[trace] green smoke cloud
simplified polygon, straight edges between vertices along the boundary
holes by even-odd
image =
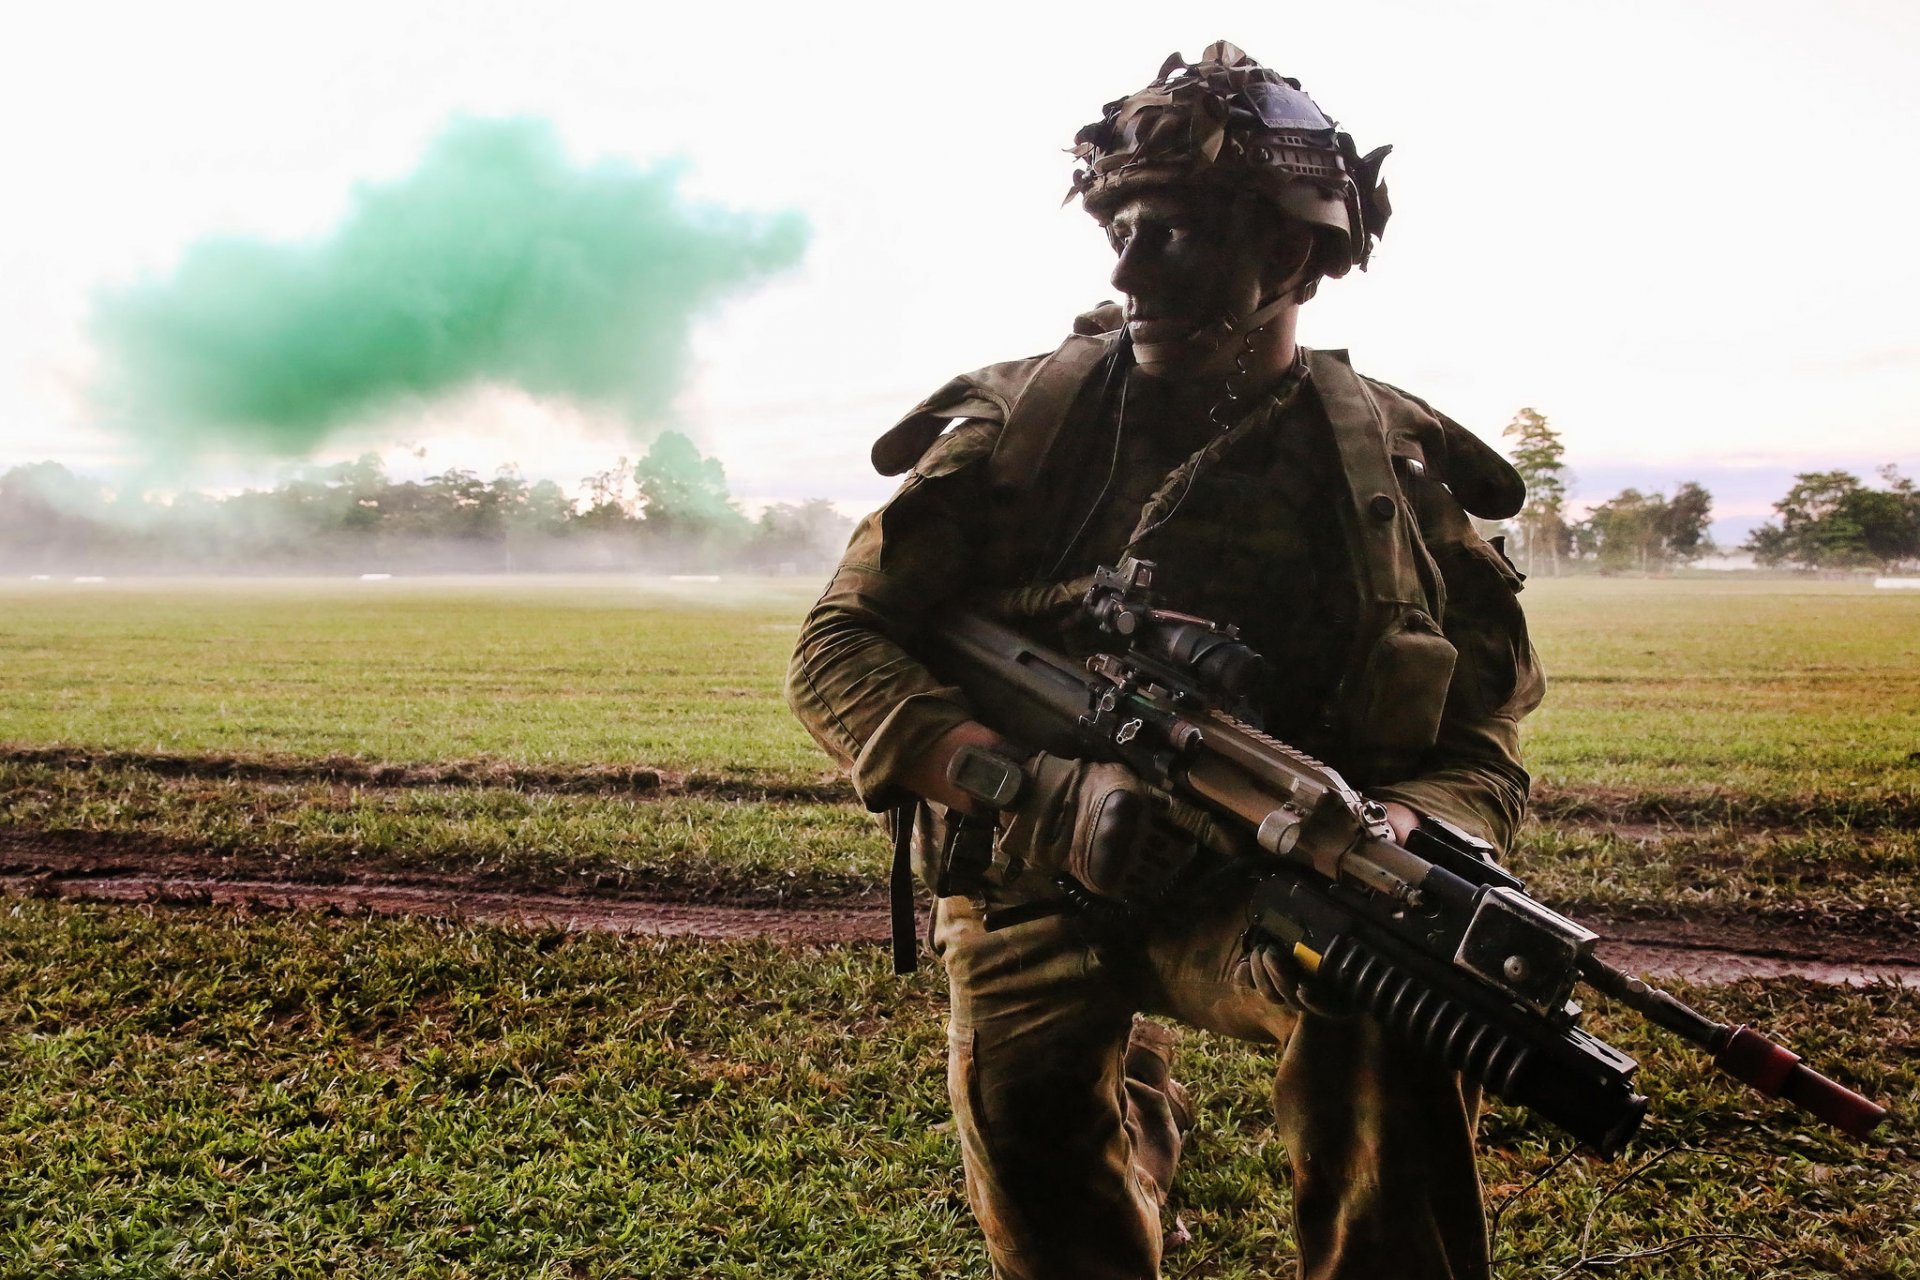
[[[359,187],[343,224],[323,240],[290,244],[223,235],[190,245],[171,276],[97,294],[89,327],[102,361],[93,394],[104,419],[161,452],[192,454],[214,446],[285,457],[305,454],[344,423],[412,397],[427,397],[482,380],[510,381],[533,393],[609,407],[637,422],[660,418],[684,380],[692,320],[715,303],[798,263],[809,238],[805,221],[793,212],[763,215],[692,204],[680,193],[680,164],[571,166],[548,122],[521,119],[456,121],[431,145],[414,174],[390,184]]]

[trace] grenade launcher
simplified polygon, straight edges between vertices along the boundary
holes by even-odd
[[[1879,1105],[1804,1065],[1798,1056],[1748,1027],[1721,1024],[1596,956],[1597,933],[1530,898],[1483,840],[1429,818],[1403,844],[1396,842],[1381,805],[1358,794],[1334,769],[1258,730],[1251,703],[1264,663],[1230,627],[1152,607],[1152,563],[1129,559],[1098,574],[1084,604],[1112,648],[1078,664],[989,619],[962,613],[929,638],[931,666],[966,689],[996,729],[1032,746],[1123,763],[1151,783],[1204,808],[1243,848],[1257,876],[1251,928],[1287,952],[1319,991],[1376,1020],[1391,1036],[1557,1126],[1603,1156],[1617,1155],[1638,1130],[1649,1101],[1634,1089],[1635,1060],[1582,1029],[1573,990],[1582,982],[1713,1055],[1714,1064],[1769,1096],[1782,1097],[1856,1137],[1866,1135],[1886,1113]]]

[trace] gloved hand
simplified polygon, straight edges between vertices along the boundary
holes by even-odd
[[[1163,890],[1194,855],[1195,841],[1172,820],[1170,798],[1122,765],[1065,758],[1042,752],[1034,756],[1026,766],[1027,781],[1016,804],[1005,812],[999,846],[1009,879],[1028,870],[1068,875],[1096,894],[1132,903],[1147,901]]]
[[[1345,1000],[1330,994],[1305,973],[1286,948],[1274,942],[1258,941],[1252,943],[1237,967],[1237,977],[1267,999],[1294,1009],[1336,1019],[1352,1016],[1352,1010]]]

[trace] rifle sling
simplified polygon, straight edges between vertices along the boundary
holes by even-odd
[[[917,947],[914,884],[911,849],[919,801],[898,805],[888,814],[893,843],[893,855],[890,877],[890,919],[893,968],[896,975],[909,975],[917,968]]]

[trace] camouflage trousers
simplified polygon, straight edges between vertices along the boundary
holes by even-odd
[[[1266,1000],[1236,976],[1246,921],[1245,895],[1230,894],[1189,916],[1181,928],[1130,942],[1094,944],[1081,921],[1058,913],[989,930],[976,903],[947,897],[936,903],[934,942],[950,978],[949,1081],[969,1200],[987,1240],[996,1275],[1006,1280],[1143,1280],[1160,1275],[1163,1209],[1190,1116],[1167,1067],[1168,1032],[1134,1015],[1165,1017],[1204,1030],[1278,1047],[1273,1102],[1290,1163],[1300,1275],[1305,1280],[1483,1280],[1491,1273],[1473,1136],[1478,1090],[1383,1043],[1371,1022],[1303,1014]]]

